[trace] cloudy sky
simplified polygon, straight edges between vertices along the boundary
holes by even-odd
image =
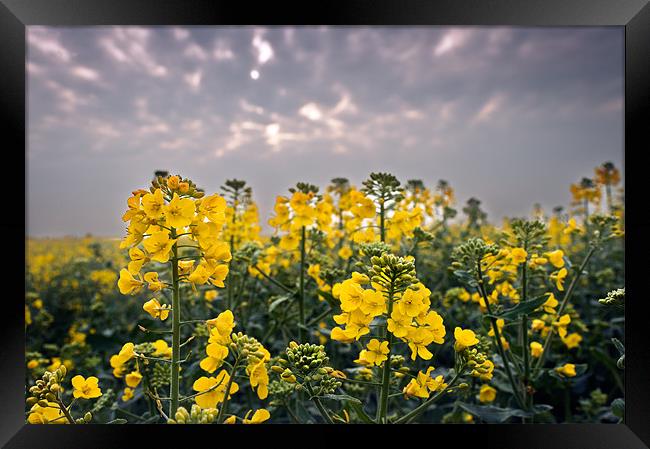
[[[439,178],[449,180],[462,204],[471,196],[479,197],[491,219],[528,214],[536,201],[548,209],[569,203],[569,184],[593,173],[593,167],[610,159],[620,168],[623,157],[623,28],[574,28],[420,27],[416,28],[338,27],[259,28],[251,27],[118,27],[57,28],[29,26],[27,31],[28,123],[28,233],[35,236],[94,235],[119,236],[125,230],[120,218],[131,190],[146,186],[157,168],[188,176],[209,193],[216,191],[226,178],[246,179],[253,188],[265,223],[275,196],[301,180],[324,186],[334,177],[347,177],[357,185],[372,171],[390,171],[404,181],[418,177],[432,188]]]

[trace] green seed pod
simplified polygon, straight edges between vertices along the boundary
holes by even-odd
[[[87,423],[89,423],[92,419],[92,414],[89,412],[88,412],[84,415],[83,420]]]
[[[34,397],[30,397],[26,399],[26,402],[27,406],[31,407],[37,403],[38,401],[38,399]]]
[[[38,401],[38,405],[42,407],[47,407],[48,405],[48,401],[44,399],[42,399]]]

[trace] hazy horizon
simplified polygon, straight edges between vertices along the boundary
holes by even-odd
[[[623,172],[624,35],[622,27],[540,28],[486,27],[52,27],[27,26],[28,137],[27,162],[27,229],[29,237],[94,236],[121,237],[125,227],[121,217],[132,189],[147,188],[155,169],[189,177],[209,193],[217,192],[227,178],[246,179],[260,207],[260,222],[265,228],[276,197],[301,180],[325,187],[333,177],[346,177],[357,186],[373,171],[390,171],[402,181],[421,178],[432,190],[440,178],[448,181],[455,190],[459,214],[468,197],[479,197],[490,221],[499,222],[503,216],[528,216],[536,202],[546,210],[570,203],[569,185],[593,174],[593,167],[610,160]]]

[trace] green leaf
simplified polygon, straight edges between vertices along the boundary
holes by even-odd
[[[547,301],[548,295],[544,294],[530,300],[522,302],[511,308],[506,310],[500,314],[496,315],[487,315],[487,316],[498,319],[511,320],[517,319],[524,314],[528,314],[534,311]]]
[[[513,417],[518,417],[529,418],[548,411],[552,409],[552,406],[543,404],[535,406],[531,412],[513,408],[502,408],[494,406],[482,406],[459,402],[458,405],[463,409],[469,413],[488,423],[502,423]]]
[[[322,396],[323,398],[330,399],[338,401],[347,401],[351,403],[352,404],[357,404],[361,405],[362,403],[360,400],[348,395],[343,394],[339,395],[333,394],[327,394]]]
[[[612,413],[616,416],[622,419],[624,419],[625,413],[625,401],[621,398],[617,398],[612,401],[611,405]]]
[[[107,424],[126,424],[128,421],[126,419],[118,418],[116,419],[115,419],[106,423]]]
[[[478,284],[475,278],[468,271],[464,270],[456,270],[452,272],[459,280],[465,283],[469,286],[473,287],[477,287],[479,285]]]
[[[611,340],[614,345],[618,351],[621,356],[625,354],[625,348],[623,344],[616,338],[612,338]]]
[[[367,424],[375,424],[375,421],[366,414],[361,403],[351,402],[350,401],[350,406],[355,412],[361,421],[362,421]]]
[[[290,296],[286,295],[284,295],[279,297],[269,304],[268,311],[271,312],[281,304],[285,302],[289,299],[290,299]]]

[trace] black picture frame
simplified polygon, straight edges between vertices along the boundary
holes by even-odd
[[[251,436],[261,437],[269,433],[286,444],[310,448],[314,445],[349,443],[350,436],[377,439],[384,435],[399,436],[388,426],[374,427],[371,432],[360,426],[309,427],[285,431],[283,426],[158,426],[153,432],[150,426],[37,426],[24,424],[24,310],[20,299],[24,292],[15,273],[17,254],[25,254],[25,241],[18,238],[25,229],[25,202],[20,202],[20,194],[27,191],[26,170],[27,158],[26,137],[25,27],[29,25],[68,26],[119,25],[408,25],[600,26],[625,27],[625,142],[626,240],[633,242],[625,248],[627,302],[626,307],[626,358],[625,381],[626,412],[624,424],[465,425],[413,426],[402,437],[405,444],[511,448],[522,449],[546,448],[635,449],[650,446],[650,345],[647,337],[648,303],[644,288],[649,253],[650,216],[647,212],[644,153],[650,147],[646,119],[650,97],[650,7],[647,0],[453,0],[437,1],[411,0],[350,0],[335,2],[239,2],[184,0],[0,0],[0,106],[5,155],[3,193],[6,208],[0,215],[0,233],[3,237],[4,293],[0,346],[0,443],[9,448],[85,448],[164,447],[182,434],[187,445],[229,445],[220,432],[247,444]],[[10,157],[25,147],[25,159]],[[423,439],[413,437],[416,430],[423,433]]]

